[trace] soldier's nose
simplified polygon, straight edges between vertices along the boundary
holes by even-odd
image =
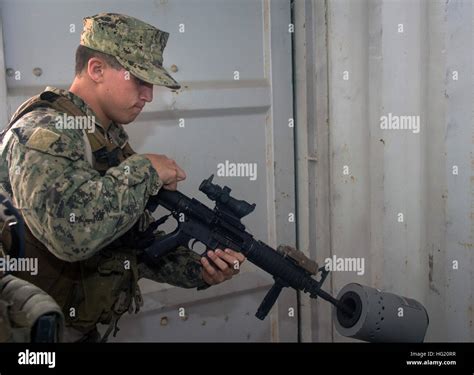
[[[145,101],[146,102],[151,102],[153,99],[153,85],[149,84],[147,85],[143,85],[141,86],[140,99]]]

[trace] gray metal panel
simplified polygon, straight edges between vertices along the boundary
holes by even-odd
[[[296,34],[296,67],[310,77],[310,66],[316,66],[316,76],[307,81],[297,80],[297,129],[301,134],[316,135],[315,147],[298,134],[297,156],[299,176],[308,176],[308,180],[298,178],[299,206],[299,243],[305,247],[316,242],[316,248],[310,247],[310,254],[321,263],[328,254],[344,258],[361,257],[365,258],[365,275],[359,276],[353,272],[334,272],[332,293],[337,293],[345,283],[355,281],[417,299],[425,305],[430,315],[430,325],[426,339],[436,341],[470,341],[474,340],[473,290],[474,286],[472,241],[473,234],[473,111],[473,5],[471,1],[362,1],[314,0],[310,2],[295,2],[301,9],[300,16],[311,30],[327,35],[326,42],[307,33]],[[326,310],[307,304],[301,329],[309,333],[304,339],[327,340],[330,333],[326,328],[320,333],[314,332],[328,319]],[[389,115],[420,115],[421,129],[419,135],[409,130],[384,130],[380,128],[381,116]],[[323,223],[330,207],[330,224]],[[452,166],[459,166],[459,175],[453,175]],[[343,80],[344,71],[349,71],[349,80]],[[458,71],[459,79],[453,80],[453,71]],[[453,260],[458,260],[459,268],[453,269]],[[304,50],[303,43],[311,43],[312,47]],[[349,174],[342,173],[345,165],[349,166]],[[403,222],[398,221],[398,213],[403,213]],[[327,98],[329,106],[320,98],[320,94]],[[403,33],[398,32],[399,24],[403,24]],[[324,80],[326,73],[328,78],[326,92]],[[330,247],[322,250],[317,243]],[[309,226],[301,225],[307,217]],[[335,333],[334,340],[344,340]],[[328,230],[321,239],[322,228]],[[329,176],[324,172],[329,165]]]
[[[149,288],[144,300],[144,305],[138,316],[131,314],[125,314],[119,322],[120,334],[110,340],[114,342],[125,342],[129,341],[152,342],[156,341],[169,342],[269,342],[270,320],[259,321],[255,316],[255,306],[259,304],[268,288],[268,280],[257,273],[247,272],[245,276],[197,293],[193,290],[181,290],[179,294],[174,287],[158,288],[158,284],[144,280],[140,281],[143,289]],[[101,332],[105,331],[106,327],[102,325]]]
[[[445,176],[447,188],[445,196],[445,209],[446,251],[444,260],[445,266],[445,311],[447,322],[445,323],[446,341],[474,341],[474,335],[474,229],[474,124],[473,109],[474,97],[473,93],[474,81],[473,55],[474,39],[474,4],[470,1],[459,1],[446,4],[445,11],[447,16],[446,53],[446,83],[445,92],[438,95],[445,95],[446,117],[444,130],[446,159],[446,172]],[[452,71],[458,71],[459,81],[452,80]],[[457,176],[452,173],[452,166],[458,166],[460,172]],[[457,260],[459,268],[454,270],[453,264]]]
[[[269,245],[274,247],[283,243],[294,244],[296,240],[296,233],[295,220],[291,221],[289,215],[295,214],[296,206],[295,197],[294,144],[293,127],[289,127],[289,119],[293,118],[293,109],[291,39],[289,27],[291,21],[290,2],[284,0],[263,0],[265,36],[264,40],[265,62],[265,76],[271,83],[271,101],[272,105],[266,117],[265,130],[266,135],[265,139],[266,165],[268,171],[266,183],[268,190],[267,196],[268,240]],[[272,341],[295,341],[297,337],[297,314],[290,315],[290,308],[294,311],[298,309],[295,290],[283,289],[278,301],[278,310],[271,315],[272,325],[275,329],[272,333]]]
[[[262,46],[263,32],[261,3],[253,0],[205,0],[195,1],[185,0],[163,1],[137,0],[132,2],[124,0],[78,1],[49,0],[45,1],[29,0],[2,0],[1,5],[5,32],[6,66],[23,73],[21,81],[9,79],[8,84],[10,88],[50,85],[64,86],[69,84],[74,75],[73,52],[78,43],[81,30],[83,17],[105,11],[122,13],[137,17],[171,34],[164,54],[165,69],[176,63],[179,70],[174,76],[179,82],[232,81],[234,70],[240,71],[242,79],[251,80],[263,78],[263,61]],[[43,75],[37,79],[31,72],[36,67],[42,67]],[[180,24],[184,24],[184,32],[180,32]],[[48,38],[54,42],[48,44]],[[215,48],[215,54],[209,51]]]
[[[137,152],[155,152],[170,155],[186,170],[188,177],[179,190],[210,203],[198,190],[199,183],[217,170],[217,164],[225,161],[258,163],[257,181],[252,181],[247,177],[216,177],[216,182],[231,186],[235,196],[257,203],[257,210],[242,221],[255,236],[273,246],[282,243],[295,244],[295,224],[288,221],[289,213],[295,213],[294,191],[293,136],[287,120],[292,117],[291,34],[287,31],[290,20],[290,3],[284,0],[194,1],[187,0],[159,1],[140,0],[132,2],[121,0],[105,0],[100,2],[68,1],[3,0],[0,4],[5,37],[6,66],[21,72],[21,80],[8,77],[8,100],[10,115],[22,101],[49,85],[67,88],[73,77],[74,52],[79,40],[82,17],[106,11],[130,14],[153,24],[171,33],[164,56],[164,66],[169,69],[174,63],[178,70],[172,75],[183,85],[183,89],[175,93],[159,87],[154,90],[155,101],[148,105],[135,123],[127,126],[132,146]],[[115,340],[151,341],[295,341],[297,336],[297,317],[288,316],[289,308],[297,309],[295,291],[285,291],[266,320],[261,322],[253,316],[266,290],[271,286],[271,278],[247,263],[238,278],[231,282],[199,293],[145,281],[141,283],[147,304],[145,314],[123,318],[120,325],[123,334]],[[170,318],[165,328],[159,324],[163,314],[178,316],[177,309],[184,306],[190,317],[185,321]],[[32,72],[35,67],[40,67],[44,73],[37,78]],[[185,24],[185,33],[179,33],[179,24]],[[234,71],[240,71],[240,80],[234,80]],[[184,127],[179,126],[179,119],[184,119]],[[76,28],[71,34],[71,25]]]
[[[294,47],[295,71],[295,96],[297,160],[297,180],[298,214],[297,218],[298,248],[308,256],[320,262],[331,255],[330,205],[329,198],[329,158],[328,97],[327,46],[327,18],[325,2],[307,0],[295,2],[295,43]],[[300,337],[303,342],[332,340],[332,322],[330,305],[324,301],[311,299],[306,295],[301,295],[300,314],[301,318]],[[324,289],[331,290],[331,276],[325,283]]]

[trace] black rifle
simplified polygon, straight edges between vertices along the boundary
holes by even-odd
[[[191,240],[203,243],[207,248],[212,250],[229,248],[241,253],[251,262],[273,276],[275,282],[265,297],[257,311],[256,317],[263,320],[266,316],[276,301],[283,287],[290,287],[308,293],[312,299],[320,297],[336,306],[344,314],[352,315],[353,310],[323,290],[321,288],[329,272],[324,267],[318,268],[317,263],[309,259],[301,252],[288,246],[281,246],[276,250],[261,241],[254,239],[252,235],[247,232],[240,220],[254,210],[255,205],[242,200],[238,200],[230,196],[231,189],[226,186],[224,188],[212,183],[213,175],[201,183],[199,190],[216,203],[215,208],[212,210],[194,198],[190,198],[178,191],[168,191],[163,189],[155,196],[150,197],[147,208],[154,211],[158,206],[162,206],[171,212],[157,221],[160,225],[171,215],[177,220],[178,226],[174,231],[155,241],[144,251],[145,260],[152,263],[157,262],[159,258],[180,246],[188,247]],[[321,276],[319,280],[312,278],[320,272]]]

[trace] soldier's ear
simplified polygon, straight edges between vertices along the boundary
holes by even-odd
[[[99,83],[103,81],[104,77],[104,70],[106,66],[105,62],[99,58],[93,57],[89,59],[87,66],[87,73],[88,75],[94,82]]]

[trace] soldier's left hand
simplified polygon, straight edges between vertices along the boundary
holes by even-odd
[[[217,248],[215,251],[209,250],[207,253],[207,257],[202,257],[201,262],[203,266],[203,280],[210,285],[214,285],[230,279],[235,275],[239,273],[241,264],[245,261],[245,256],[238,252],[228,249],[222,250]]]

